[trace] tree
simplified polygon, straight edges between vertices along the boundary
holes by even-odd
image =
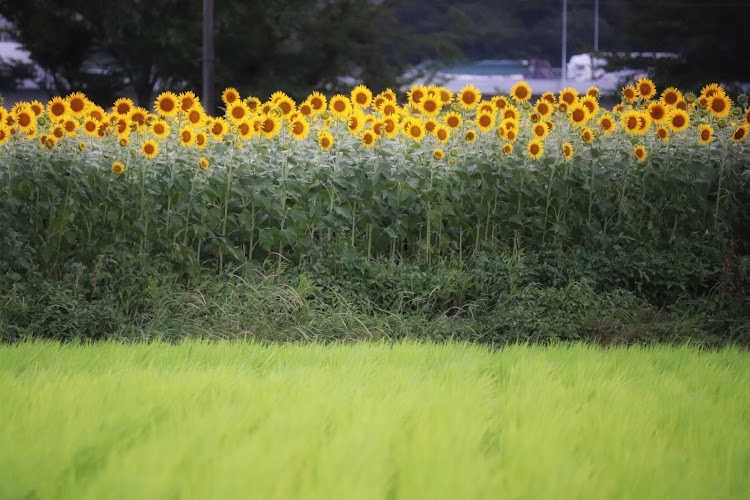
[[[681,56],[677,59],[666,59],[653,64],[655,83],[659,86],[676,86],[697,91],[706,84],[716,82],[728,85],[750,82],[750,65],[745,64],[744,49],[747,39],[747,21],[750,17],[750,1],[733,0],[717,3],[706,0],[625,0],[631,13],[631,20],[627,28],[631,43],[640,50],[674,52]]]

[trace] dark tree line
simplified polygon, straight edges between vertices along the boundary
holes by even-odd
[[[464,59],[544,58],[556,66],[560,65],[561,7],[560,0],[467,0],[461,1],[437,0],[427,3],[417,0],[278,0],[274,2],[215,0],[216,87],[220,90],[227,86],[237,87],[243,95],[265,97],[278,88],[298,98],[313,90],[336,91],[352,87],[352,81],[363,82],[375,90],[398,85],[405,69],[428,59],[448,63]],[[202,0],[131,0],[125,3],[108,0],[0,0],[0,14],[13,24],[13,34],[31,54],[32,60],[46,72],[51,92],[63,94],[80,89],[97,101],[107,102],[127,91],[133,93],[141,105],[149,105],[160,88],[200,90]],[[750,67],[739,57],[750,7],[750,2],[734,0],[734,8],[713,8],[708,0],[600,0],[599,46],[602,51],[648,50],[681,52],[683,57],[657,69],[658,77],[685,86],[708,80],[750,81]],[[594,0],[568,0],[568,55],[593,50]],[[25,73],[6,67],[0,71],[0,84]]]

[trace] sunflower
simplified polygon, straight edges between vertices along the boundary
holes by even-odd
[[[518,121],[512,118],[506,118],[501,122],[501,126],[502,126],[507,130],[514,130],[518,131],[519,125]]]
[[[567,160],[571,159],[573,155],[573,148],[571,144],[567,142],[564,142],[561,147],[563,154],[566,159]]]
[[[65,130],[63,126],[59,125],[53,128],[51,132],[52,132],[52,136],[59,140],[65,137]]]
[[[478,105],[476,109],[476,114],[483,113],[495,113],[497,110],[494,105],[491,101],[483,100]]]
[[[598,99],[601,93],[599,88],[595,86],[592,86],[587,89],[586,94],[588,96]]]
[[[650,117],[653,122],[658,124],[667,121],[667,110],[664,104],[660,101],[650,102],[647,109]]]
[[[708,108],[712,115],[721,118],[728,116],[731,110],[732,104],[731,100],[728,96],[719,94],[718,93],[709,97]]]
[[[574,126],[581,127],[585,125],[589,118],[589,114],[588,109],[579,103],[578,103],[570,107],[569,112],[569,117],[570,121]]]
[[[289,125],[291,133],[296,140],[302,140],[308,135],[310,128],[309,122],[307,120],[304,116],[298,116]]]
[[[366,147],[366,148],[370,148],[374,146],[376,142],[378,137],[379,137],[377,133],[372,130],[366,130],[362,135],[361,139],[362,145]]]
[[[437,116],[441,112],[442,103],[437,96],[428,95],[423,97],[418,105],[418,109],[425,115],[431,117]]]
[[[222,92],[221,98],[225,105],[228,106],[234,102],[240,99],[239,92],[235,88],[229,87]]]
[[[733,142],[738,143],[744,141],[747,137],[748,133],[748,129],[750,129],[750,124],[743,124],[736,129],[732,134],[730,138]]]
[[[178,98],[180,109],[183,113],[187,113],[199,102],[199,98],[191,90],[178,94]]]
[[[167,117],[171,117],[177,114],[179,107],[178,103],[179,101],[177,96],[171,92],[164,92],[159,95],[154,103],[154,109],[157,114]]]
[[[59,118],[65,115],[68,111],[68,104],[63,98],[59,97],[53,97],[47,105],[47,109],[51,117],[55,118]]]
[[[532,128],[532,134],[535,139],[542,140],[546,139],[549,133],[549,130],[545,123],[536,123]]]
[[[518,109],[514,106],[509,104],[501,113],[502,119],[510,119],[516,121],[518,121],[520,117],[520,113]]]
[[[421,85],[414,85],[407,93],[408,102],[411,104],[419,104],[423,98],[427,95],[427,88]]]
[[[585,127],[581,132],[581,137],[586,143],[590,143],[593,142],[594,135],[592,130],[588,127]]]
[[[665,126],[661,126],[657,128],[656,132],[657,138],[658,136],[660,140],[664,141],[668,141],[669,139],[669,129]]]
[[[514,122],[510,121],[510,122],[503,121],[503,128],[505,131],[505,139],[509,142],[515,142],[518,137],[518,129],[514,127],[510,127]]]
[[[353,89],[351,93],[351,101],[354,106],[361,108],[365,108],[369,106],[372,100],[372,92],[364,85],[359,85]]]
[[[151,125],[151,130],[154,135],[160,139],[164,139],[170,135],[170,128],[166,121],[162,119],[158,119],[160,120],[154,121]]]
[[[480,131],[486,132],[490,130],[494,127],[495,123],[495,118],[494,113],[480,113],[475,120],[476,124]]]
[[[679,132],[684,130],[689,127],[690,120],[689,116],[687,112],[678,108],[672,111],[668,116],[667,123],[670,129],[675,132]]]
[[[556,98],[554,93],[549,91],[543,94],[540,98],[541,99],[546,101],[552,105],[554,106],[556,103]]]
[[[461,125],[463,120],[460,114],[453,112],[444,115],[444,120],[447,127],[454,130],[459,128]]]
[[[435,90],[438,97],[443,105],[450,104],[454,98],[453,93],[449,90],[443,87],[436,87]]]
[[[496,110],[500,111],[504,109],[509,103],[506,97],[502,96],[494,96],[490,101],[496,109]]]
[[[578,91],[569,87],[564,89],[560,93],[559,98],[559,102],[567,104],[569,106],[574,104],[578,97]]]
[[[183,127],[179,133],[179,138],[180,144],[184,147],[188,147],[193,145],[195,141],[195,134],[193,130],[189,127]]]
[[[205,133],[200,131],[196,133],[195,142],[195,146],[200,149],[202,150],[206,148],[207,142],[207,137]]]
[[[119,143],[121,147],[126,147],[130,144],[129,137],[122,137],[119,139]]]
[[[397,96],[395,92],[390,88],[386,88],[381,94],[388,100],[397,101]]]
[[[496,132],[497,136],[502,139],[505,139],[506,134],[506,130],[502,123],[497,127]]]
[[[114,124],[115,130],[115,134],[118,138],[129,137],[132,130],[131,126],[131,122],[125,117],[121,117],[116,120]],[[69,135],[75,135],[75,132],[68,132]],[[70,130],[70,128],[66,126],[66,130]]]
[[[199,161],[199,165],[202,170],[207,170],[209,166],[209,161],[208,159],[204,157],[200,157]]]
[[[284,95],[273,101],[276,105],[281,111],[281,114],[285,117],[289,116],[296,111],[296,104],[294,100],[288,96]]]
[[[600,126],[605,133],[605,134],[609,134],[613,132],[616,128],[616,124],[614,120],[610,114],[605,114],[600,117],[598,122]]]
[[[539,99],[536,103],[534,109],[542,118],[546,118],[552,114],[553,109],[551,104],[547,101],[543,99]]]
[[[219,118],[212,119],[208,125],[209,127],[208,129],[210,133],[215,140],[219,141],[223,140],[224,136],[229,132],[229,127],[227,121],[221,117],[217,117]]]
[[[97,131],[100,124],[95,120],[91,118],[88,118],[84,121],[83,128],[85,134],[93,137],[97,135]]]
[[[107,115],[103,109],[99,106],[91,106],[87,112],[87,116],[90,117],[99,122],[103,122],[107,119]]]
[[[438,148],[433,151],[433,158],[436,160],[440,160],[444,159],[445,155],[443,150]]]
[[[327,104],[327,98],[322,94],[316,91],[315,91],[310,95],[309,95],[305,102],[309,104],[314,114],[319,114],[326,110]]]
[[[44,111],[44,105],[40,102],[37,100],[33,100],[29,105],[30,108],[38,118],[40,116]]]
[[[258,110],[261,103],[260,99],[259,98],[250,96],[251,97],[247,97],[244,101],[251,113],[256,113]]]
[[[113,107],[113,111],[116,115],[123,116],[127,116],[131,112],[134,107],[133,101],[128,98],[122,97],[117,99],[114,103]]]
[[[467,142],[471,143],[475,142],[477,136],[475,131],[470,129],[465,134],[465,138]]]
[[[701,144],[706,145],[710,143],[713,139],[713,134],[714,132],[711,126],[702,123],[699,127],[699,140]]]
[[[650,128],[652,123],[650,116],[647,112],[640,112],[638,117],[639,123],[637,134],[641,135],[645,134]]]
[[[340,94],[337,94],[331,98],[329,103],[328,108],[333,116],[342,119],[346,119],[351,112],[352,108],[350,100],[346,97]],[[315,109],[316,105],[313,105],[313,109]],[[312,106],[312,100],[311,103]]]
[[[408,123],[407,123],[404,131],[406,135],[416,142],[420,142],[424,137],[426,132],[422,123],[416,120],[414,120]]]
[[[745,122],[749,124],[750,124],[750,109],[747,110],[745,117]]]
[[[614,106],[613,107],[612,111],[616,113],[622,112],[624,109],[624,107],[622,103],[619,103]]]
[[[622,114],[621,119],[621,123],[624,130],[629,134],[637,134],[639,130],[640,123],[639,119],[640,117],[640,113],[633,110],[629,110]]]
[[[675,105],[675,108],[685,111],[687,111],[687,104],[685,100],[684,99],[680,99]]]
[[[527,151],[528,155],[532,158],[537,159],[541,157],[544,151],[542,142],[538,140],[532,140],[527,147]]]
[[[438,123],[435,118],[430,118],[424,122],[424,126],[427,133],[435,134],[434,133],[436,126],[437,128]]]
[[[100,123],[97,131],[97,135],[101,138],[105,137],[110,132],[108,123],[104,122]]]
[[[710,84],[705,86],[701,91],[701,95],[708,98],[714,95],[725,95],[726,93],[724,89],[719,84],[715,83]]]
[[[636,83],[636,89],[639,96],[645,100],[649,100],[657,94],[654,82],[647,78],[641,78]]]
[[[189,122],[195,127],[200,126],[206,122],[207,117],[205,113],[200,105],[196,105],[187,113],[187,117]]]
[[[76,92],[70,94],[67,98],[68,108],[73,116],[79,118],[84,116],[89,103],[88,100],[84,94],[80,92]]]
[[[63,128],[65,129],[66,135],[71,136],[75,135],[78,128],[78,122],[73,119],[68,118],[62,122]],[[125,118],[120,119],[125,123],[120,127],[128,128],[130,122]]]
[[[622,97],[627,101],[634,101],[637,97],[637,91],[635,87],[631,85],[629,86],[625,86],[622,90]]]
[[[394,116],[386,116],[383,120],[384,129],[389,138],[395,137],[398,133],[398,119]]]
[[[585,107],[588,111],[590,117],[594,116],[598,113],[599,109],[599,104],[596,98],[590,95],[584,95],[578,102]]]
[[[438,141],[444,144],[449,140],[450,136],[450,130],[446,126],[442,125],[437,125],[434,131],[434,135]]]
[[[661,95],[660,100],[662,103],[668,106],[674,106],[678,100],[682,99],[682,95],[680,91],[674,87],[670,87],[665,89]]]
[[[508,143],[503,146],[503,151],[505,155],[509,155],[512,153],[513,149],[513,145]]]
[[[464,109],[473,109],[478,104],[481,99],[481,92],[472,85],[466,85],[461,91],[458,96],[458,100]]]
[[[29,107],[24,106],[16,110],[15,115],[15,121],[22,131],[27,131],[34,127],[36,123],[36,117],[33,112]]]
[[[241,123],[247,119],[251,112],[243,100],[237,100],[227,106],[226,112],[226,116],[236,125]]]
[[[128,121],[133,124],[138,131],[144,131],[147,127],[146,122],[148,115],[148,111],[143,108],[137,107],[132,110],[127,116]]]
[[[325,130],[318,131],[318,141],[319,147],[323,150],[327,150],[331,148],[333,144],[333,137],[331,133]]]
[[[511,87],[510,96],[515,102],[520,104],[527,101],[531,98],[532,91],[528,84],[524,81],[520,81]]]
[[[639,144],[634,147],[634,152],[635,156],[639,162],[642,162],[646,160],[647,154],[646,148],[643,145]]]
[[[364,129],[365,125],[365,118],[364,114],[361,110],[357,108],[350,114],[347,120],[347,128],[352,136],[356,136]]]
[[[111,167],[112,172],[116,175],[119,175],[123,173],[125,169],[125,166],[120,162],[116,161],[115,163],[114,161]]]
[[[281,128],[281,123],[280,119],[272,115],[266,115],[261,117],[260,128],[260,132],[262,132],[266,139],[271,139],[276,136],[279,132]]]
[[[142,145],[141,150],[142,154],[147,158],[151,159],[155,157],[158,153],[158,146],[156,142],[152,140],[146,140]]]
[[[381,93],[374,97],[371,102],[371,106],[374,111],[380,111],[385,101],[395,101],[395,99],[391,99],[381,92]]]
[[[247,140],[254,136],[256,132],[255,128],[249,119],[237,125],[236,129],[239,133],[242,140]]]
[[[301,103],[298,109],[298,113],[303,116],[308,117],[312,116],[314,112],[312,105],[308,102],[310,101],[303,101],[305,102]]]

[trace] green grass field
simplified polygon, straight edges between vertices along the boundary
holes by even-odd
[[[515,346],[494,352],[476,346],[457,344],[262,345],[243,343],[121,344],[69,345],[36,342],[0,347],[0,499],[340,498],[436,499],[443,498],[750,498],[750,353],[732,349],[706,353],[689,347],[620,348]]]

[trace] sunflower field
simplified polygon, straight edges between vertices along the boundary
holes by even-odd
[[[612,109],[602,109],[596,87],[581,95],[569,88],[534,99],[527,83],[517,82],[510,94],[486,97],[470,84],[456,95],[442,87],[415,86],[403,97],[388,89],[376,95],[360,84],[347,95],[324,96],[316,91],[299,104],[281,91],[264,101],[229,88],[223,92],[223,117],[207,116],[194,93],[161,93],[150,110],[136,107],[129,98],[118,99],[108,110],[90,101],[81,93],[0,109],[0,186],[6,230],[27,236],[27,244],[41,268],[51,272],[72,257],[93,262],[98,254],[128,249],[166,258],[191,272],[208,267],[223,269],[252,260],[284,259],[313,261],[329,249],[345,247],[369,258],[414,258],[426,263],[463,258],[476,250],[567,248],[602,240],[620,242],[644,241],[663,247],[711,234],[729,235],[746,219],[748,183],[750,114],[746,95],[732,101],[720,85],[708,85],[697,95],[669,88],[660,93],[647,78],[623,89],[621,102]]]

